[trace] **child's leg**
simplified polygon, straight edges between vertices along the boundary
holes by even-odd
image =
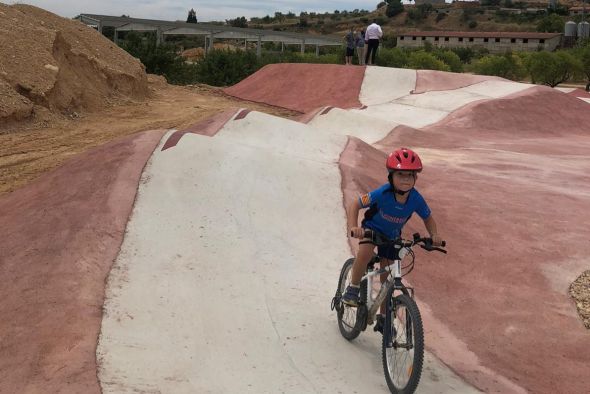
[[[380,263],[380,268],[382,268],[388,266],[393,263],[393,261],[388,259],[381,258]],[[380,306],[380,313],[384,315],[385,314],[387,299],[385,299]],[[387,279],[390,274],[388,273],[384,273],[380,275],[380,279],[381,283],[384,283]]]
[[[374,250],[375,246],[371,243],[363,243],[359,245],[359,249],[352,268],[352,273],[351,284],[357,286],[360,284],[360,281],[366,270],[366,268],[369,262],[374,255]]]

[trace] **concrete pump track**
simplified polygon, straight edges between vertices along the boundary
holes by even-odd
[[[425,165],[416,186],[428,200],[448,245],[449,255],[417,253],[416,268],[406,281],[415,287],[426,330],[426,362],[418,393],[584,393],[590,386],[590,333],[585,329],[568,294],[568,285],[589,266],[590,212],[590,109],[588,96],[578,90],[567,92],[490,77],[373,67],[287,64],[268,66],[225,92],[230,95],[302,112],[298,121],[235,108],[185,130],[151,130],[107,144],[84,154],[0,200],[0,248],[2,256],[0,393],[72,392],[253,393],[387,393],[381,365],[379,336],[369,330],[351,343],[341,337],[330,305],[341,265],[357,247],[345,237],[345,205],[356,196],[386,182],[385,153],[402,145],[419,152]],[[426,231],[413,218],[405,232]]]

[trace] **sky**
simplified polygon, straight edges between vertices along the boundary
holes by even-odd
[[[135,0],[30,0],[20,1],[8,0],[7,4],[22,3],[30,4],[65,17],[71,18],[83,13],[119,16],[124,14],[135,18],[169,20],[186,20],[189,9],[194,8],[197,14],[197,18],[199,22],[216,21],[222,21],[242,16],[247,18],[256,17],[263,17],[267,14],[273,16],[276,11],[286,13],[290,11],[298,15],[301,11],[314,12],[332,12],[336,10],[346,10],[350,11],[357,9],[374,10],[380,0],[336,0],[332,1],[300,0],[289,1],[279,0],[270,1],[266,0],[207,0],[203,1],[187,0],[147,0],[143,1]]]

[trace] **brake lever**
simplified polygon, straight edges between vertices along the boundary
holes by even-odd
[[[447,254],[447,251],[444,249],[437,247],[432,246],[432,244],[423,244],[425,245],[420,245],[420,247],[428,251],[437,251]]]

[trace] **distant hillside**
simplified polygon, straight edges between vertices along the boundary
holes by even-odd
[[[383,28],[386,34],[393,35],[410,30],[483,31],[537,31],[537,27],[540,21],[548,15],[544,12],[549,2],[529,1],[495,0],[484,0],[483,4],[498,3],[498,5],[482,5],[478,2],[456,2],[452,4],[441,4],[429,6],[404,5],[404,12],[391,18],[386,16],[386,5],[372,11],[364,10],[340,10],[330,13],[303,12],[298,15],[291,13],[284,14],[279,12],[272,16],[268,15],[260,18],[251,18],[246,25],[251,28],[261,28],[271,30],[340,35],[345,33],[350,27],[363,27],[369,24],[375,18]],[[572,6],[581,6],[582,2],[568,1],[561,1],[562,13],[566,13],[568,8]],[[571,19],[575,20],[581,17],[571,17],[567,15],[557,15],[563,23]]]

